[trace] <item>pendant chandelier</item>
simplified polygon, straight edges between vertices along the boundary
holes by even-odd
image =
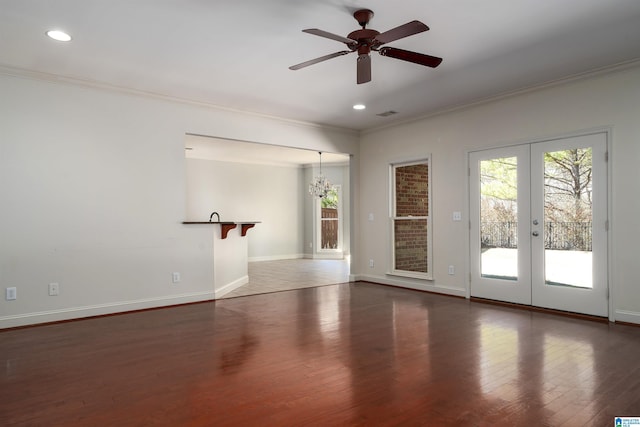
[[[321,161],[322,152],[319,152],[320,162],[319,175],[317,175],[309,185],[309,192],[312,196],[321,198],[326,197],[333,187],[326,177],[323,176],[322,171],[322,165]]]

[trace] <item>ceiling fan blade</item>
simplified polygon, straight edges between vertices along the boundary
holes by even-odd
[[[438,66],[442,62],[442,58],[432,56],[396,48],[388,47],[384,47],[379,49],[379,53],[383,56],[387,56],[393,58],[426,66],[434,68]]]
[[[311,65],[331,59],[340,56],[345,55],[353,51],[340,51],[334,53],[317,58],[294,65],[288,68],[292,70],[297,70]]]
[[[393,41],[429,30],[429,27],[420,21],[415,20],[410,22],[387,31],[379,34],[373,40],[379,45],[385,44]]]
[[[369,54],[360,54],[357,60],[357,84],[367,83],[367,82],[371,81],[371,59]]]
[[[302,30],[303,32],[318,36],[323,37],[342,42],[348,45],[353,45],[357,44],[357,41],[338,35],[331,33],[318,29],[312,28],[314,29],[306,29]]]

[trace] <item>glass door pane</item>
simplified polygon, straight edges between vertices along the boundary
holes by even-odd
[[[518,272],[517,194],[517,157],[504,157],[485,160],[480,161],[480,208],[481,276],[509,280],[517,280]]]
[[[523,145],[472,152],[469,156],[470,222],[470,294],[475,297],[505,301],[521,304],[531,304],[530,235],[530,196],[529,179],[530,173],[529,146]]]
[[[592,149],[588,147],[549,152],[544,152],[544,253],[545,283],[549,285],[593,288],[592,266]]]
[[[608,316],[607,239],[607,193],[606,134],[600,133],[547,141],[531,144],[531,195],[532,301],[534,305],[572,312],[603,316]]]

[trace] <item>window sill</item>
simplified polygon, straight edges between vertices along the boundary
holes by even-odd
[[[412,272],[408,271],[394,270],[390,272],[385,273],[390,276],[396,276],[401,277],[418,279],[425,280],[433,280],[432,274],[428,273]]]

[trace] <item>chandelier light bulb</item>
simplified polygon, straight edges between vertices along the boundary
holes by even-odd
[[[309,186],[309,192],[312,196],[321,198],[326,197],[333,187],[327,178],[323,176],[322,171],[322,167],[321,158],[322,152],[319,152],[320,160],[319,174],[312,181]]]

